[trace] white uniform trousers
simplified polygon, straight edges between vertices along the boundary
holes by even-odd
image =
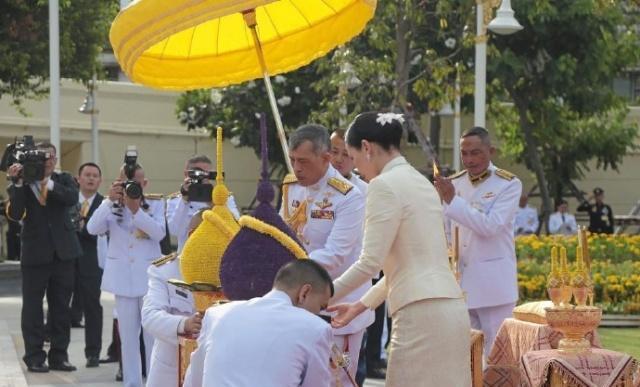
[[[123,383],[125,387],[143,387],[141,362],[140,355],[140,343],[139,339],[141,328],[141,311],[143,303],[143,297],[129,297],[115,295],[115,303],[118,319],[122,358]],[[146,369],[150,371],[150,358],[153,346],[153,338],[150,334],[144,333],[143,337],[146,351]]]
[[[484,354],[485,360],[489,356],[491,348],[495,340],[498,331],[503,321],[511,316],[516,303],[515,302],[501,305],[479,308],[469,309],[469,315],[472,328],[483,331],[484,337]]]
[[[350,358],[348,371],[352,378],[355,380],[358,364],[359,354],[362,343],[362,341],[365,330],[364,329],[353,334],[343,335],[334,335],[334,342],[339,349],[344,352],[345,348],[345,337],[347,337],[349,358]],[[340,368],[341,369],[334,369],[333,372],[331,387],[353,387],[349,377],[347,375],[344,370]]]

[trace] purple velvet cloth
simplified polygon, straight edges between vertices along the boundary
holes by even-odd
[[[256,231],[244,226],[231,241],[222,258],[220,277],[223,291],[229,300],[245,300],[256,297],[262,296],[271,290],[276,273],[285,264],[296,259],[292,252],[270,236]],[[253,217],[279,229],[292,238],[301,246],[293,231],[289,228],[270,203],[274,200],[275,194],[273,187],[268,178],[266,155],[266,122],[263,115],[261,119],[262,153],[262,172],[256,196],[259,204],[252,214]]]

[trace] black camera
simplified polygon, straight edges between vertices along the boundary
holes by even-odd
[[[7,145],[6,149],[2,157],[0,164],[0,170],[6,172],[9,167],[15,163],[20,163],[23,167],[18,178],[22,178],[25,184],[30,184],[34,182],[43,180],[45,172],[45,162],[51,156],[48,151],[37,148],[33,140],[33,136],[23,136],[22,141],[17,140],[12,144]]]
[[[198,168],[187,170],[190,185],[187,193],[189,201],[196,202],[211,202],[212,196],[213,185],[208,183],[202,182],[206,179],[212,180],[217,177],[217,171],[212,171],[208,172]]]
[[[136,170],[138,165],[137,162],[138,154],[137,150],[135,146],[128,146],[127,150],[124,157],[124,167],[123,169],[125,176],[128,179],[121,185],[124,189],[126,196],[132,199],[140,199],[143,195],[143,191],[142,187],[138,182],[134,180]]]

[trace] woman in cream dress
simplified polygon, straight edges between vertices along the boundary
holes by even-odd
[[[372,278],[382,269],[386,275],[356,303],[333,305],[327,310],[335,312],[332,323],[336,327],[342,327],[366,309],[374,309],[386,298],[388,302],[389,312],[393,320],[386,383],[386,387],[425,387],[429,386],[466,387],[471,385],[470,364],[470,324],[462,292],[449,268],[440,199],[432,184],[403,158],[399,152],[403,118],[400,114],[368,112],[357,116],[347,132],[346,139],[348,150],[359,172],[370,182],[366,200],[366,216],[363,249],[358,261],[334,282],[335,290],[334,299],[339,299]]]

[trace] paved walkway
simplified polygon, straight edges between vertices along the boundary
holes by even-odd
[[[69,349],[70,362],[79,368],[74,372],[65,372],[53,371],[43,374],[28,373],[20,357],[24,354],[20,325],[21,295],[21,282],[19,278],[18,265],[8,266],[13,264],[0,263],[0,387],[23,387],[28,386],[51,387],[122,387],[122,382],[115,382],[115,374],[117,370],[117,364],[102,364],[97,368],[86,368],[84,354],[84,329],[71,329],[71,341]],[[112,313],[114,305],[114,299],[112,295],[107,293],[102,293],[102,304],[104,309],[103,354],[111,341]],[[365,387],[380,387],[385,385],[382,380],[366,381]]]

